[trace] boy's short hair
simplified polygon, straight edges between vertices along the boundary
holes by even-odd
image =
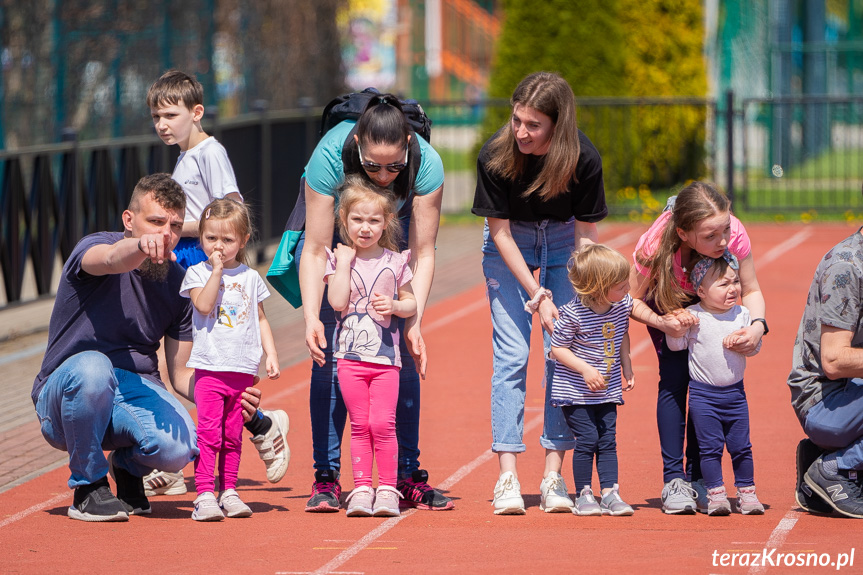
[[[181,100],[187,109],[191,110],[197,105],[203,105],[203,87],[194,77],[178,70],[168,70],[149,88],[147,95],[147,105],[151,108],[156,108],[160,105],[177,105]]]

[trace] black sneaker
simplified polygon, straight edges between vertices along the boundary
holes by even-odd
[[[122,503],[111,491],[106,476],[93,483],[77,487],[74,492],[73,505],[69,508],[67,513],[70,518],[90,522],[128,521],[129,517]]]
[[[412,472],[411,477],[402,479],[398,481],[397,486],[398,491],[402,494],[404,504],[422,510],[449,510],[454,508],[454,504],[452,500],[433,488],[428,483],[428,474],[426,470],[419,469]]]
[[[145,494],[145,489],[143,477],[137,477],[121,467],[114,465],[113,460],[114,453],[112,452],[108,455],[109,471],[117,486],[117,497],[121,502],[129,515],[142,515],[151,514],[152,510],[148,500]]]
[[[857,480],[855,471],[845,471],[841,470],[835,475],[827,473],[823,467],[822,455],[814,461],[807,471],[804,478],[805,482],[809,487],[835,510],[844,515],[855,518],[863,518],[863,490]]]
[[[819,447],[807,437],[799,442],[796,452],[796,485],[795,498],[798,506],[811,513],[829,514],[833,512],[833,508],[818,495],[813,492],[811,487],[805,482],[804,478],[807,471],[814,461],[819,457],[824,454],[824,450]]]
[[[311,496],[306,505],[305,512],[338,512],[340,508],[340,503],[341,487],[337,477],[337,473],[333,470],[317,470],[315,474],[315,481],[313,485]]]

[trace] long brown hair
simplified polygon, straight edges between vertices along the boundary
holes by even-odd
[[[577,124],[575,99],[571,87],[561,76],[549,72],[537,72],[524,78],[514,91],[511,101],[513,109],[517,103],[532,108],[548,116],[554,125],[549,149],[545,157],[544,165],[534,180],[523,194],[525,198],[538,191],[540,198],[549,199],[566,192],[571,181],[575,180],[575,173],[580,151],[580,145]],[[487,166],[490,171],[512,181],[519,179],[525,171],[526,157],[518,150],[511,119],[489,144],[490,159]]]
[[[675,200],[672,215],[668,220],[660,238],[659,244],[654,254],[648,257],[640,249],[636,256],[636,261],[650,270],[647,297],[653,299],[660,313],[669,313],[688,304],[693,295],[685,291],[673,273],[674,256],[683,244],[677,230],[692,231],[698,222],[718,214],[730,211],[730,201],[716,186],[708,182],[695,181],[680,191]]]

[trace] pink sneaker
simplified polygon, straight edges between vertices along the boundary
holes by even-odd
[[[745,515],[760,515],[764,514],[764,508],[758,499],[755,490],[755,485],[751,486],[738,488],[737,495],[737,507],[740,512]]]
[[[347,513],[347,517],[368,517],[373,516],[374,510],[373,508],[375,496],[373,489],[369,486],[361,486],[354,489],[348,496],[346,500],[348,504]]]
[[[373,515],[376,517],[396,517],[400,516],[399,501],[402,497],[395,487],[385,485],[377,487],[373,509]]]

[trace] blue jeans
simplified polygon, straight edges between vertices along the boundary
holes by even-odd
[[[854,378],[848,381],[843,389],[830,393],[808,411],[803,429],[813,442],[824,449],[836,452],[838,467],[844,470],[863,470],[863,380]]]
[[[327,346],[324,350],[325,362],[323,368],[313,361],[310,390],[310,411],[312,434],[314,469],[319,470],[329,470],[340,471],[341,444],[347,416],[347,412],[338,383],[337,364],[332,352],[336,346],[336,314],[329,304],[325,287],[319,317],[324,326]],[[399,319],[400,338],[399,342],[402,367],[399,372],[399,391],[396,412],[396,433],[398,444],[398,478],[408,477],[419,468],[419,446],[420,380],[413,358],[410,354],[404,338],[405,319]],[[299,267],[305,237],[301,237],[296,249],[296,260]]]
[[[613,403],[565,406],[561,408],[573,433],[579,439],[573,452],[572,463],[576,494],[584,488],[591,486],[594,457],[601,489],[612,488],[618,481],[618,458],[616,448],[616,432],[617,404]]]
[[[85,351],[70,357],[48,377],[37,401],[36,408],[43,436],[53,447],[69,452],[71,475],[67,485],[71,488],[93,483],[108,474],[108,464],[102,450],[114,451],[114,465],[141,477],[156,469],[175,472],[197,457],[198,451],[194,424],[186,408],[163,387],[135,373],[115,368],[104,354],[94,351]]]
[[[524,310],[524,305],[530,298],[504,262],[489,234],[487,222],[484,233],[483,257],[482,261],[491,313],[493,331],[493,369],[491,393],[492,452],[524,453],[523,433],[527,370],[533,315]],[[570,301],[574,293],[568,278],[567,266],[574,248],[574,219],[567,222],[545,220],[538,222],[510,221],[511,233],[530,271],[539,270],[539,284],[552,291],[554,304],[559,307]],[[545,400],[543,433],[540,443],[544,448],[561,451],[575,448],[575,440],[560,408],[550,405],[551,384],[555,363],[547,357],[550,350],[550,334],[543,333],[545,368]]]
[[[689,387],[689,406],[690,420],[693,422],[700,449],[700,460],[704,483],[706,489],[712,489],[723,485],[722,470],[722,457],[725,447],[730,455],[737,487],[748,487],[754,485],[754,466],[750,438],[749,412],[743,382],[725,386],[716,386],[692,380]]]

